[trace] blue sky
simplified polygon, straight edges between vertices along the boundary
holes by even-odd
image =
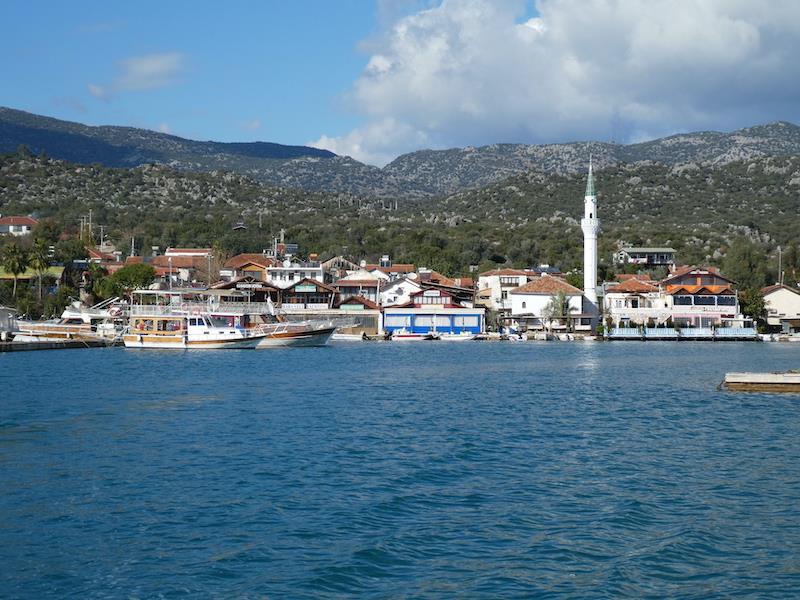
[[[188,138],[227,141],[265,140],[288,144],[310,144],[380,166],[402,153],[427,148],[475,146],[501,142],[545,143],[595,139],[630,143],[680,132],[735,129],[780,120],[800,122],[800,3],[795,0],[587,0],[312,0],[111,2],[107,1],[39,2],[9,0],[3,4],[0,73],[0,105],[91,124],[127,125],[165,131]]]
[[[19,2],[4,3],[3,34],[0,38],[3,88],[0,104],[41,114],[93,124],[116,124],[168,130],[185,137],[231,141],[262,139],[284,143],[304,143],[326,132],[339,136],[357,125],[359,116],[343,108],[341,98],[370,58],[359,50],[359,43],[374,32],[378,22],[377,5],[363,0],[323,0],[280,2],[107,2]],[[113,89],[132,57],[165,57],[173,57],[160,71],[143,73],[157,78],[153,81],[131,82],[98,98],[90,93],[89,85]]]

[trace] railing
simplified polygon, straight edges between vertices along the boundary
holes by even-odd
[[[624,338],[631,338],[638,339],[642,337],[643,333],[637,328],[615,328],[610,331],[609,337]]]
[[[180,304],[158,305],[131,305],[130,310],[130,316],[156,316],[182,314],[231,313],[240,314],[262,314],[269,313],[269,305],[265,303],[226,302],[218,303],[196,302],[185,302]],[[273,310],[278,311],[274,306]]]
[[[649,327],[644,329],[644,334],[646,338],[657,339],[676,339],[679,337],[679,333],[673,328],[653,328]]]
[[[713,338],[714,334],[713,328],[709,327],[693,327],[689,328],[680,328],[680,338]]]
[[[286,313],[294,313],[312,311],[326,310],[330,308],[327,303],[317,303],[297,304],[283,303],[279,310]]]
[[[720,327],[716,328],[706,327],[689,327],[680,329],[666,328],[614,328],[609,331],[608,337],[612,339],[729,339],[757,339],[757,332],[755,328],[747,327]]]
[[[750,327],[729,327],[727,328],[717,328],[715,333],[718,338],[734,337],[735,338],[757,338],[757,329]]]

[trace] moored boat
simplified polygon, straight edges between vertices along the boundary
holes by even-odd
[[[253,349],[264,338],[263,334],[252,333],[238,327],[229,327],[206,314],[194,314],[190,316],[173,315],[149,315],[143,314],[131,318],[130,330],[122,337],[126,348],[214,349],[230,348],[237,349]]]
[[[84,341],[106,341],[110,343],[118,340],[124,328],[122,319],[124,312],[115,304],[120,298],[114,298],[90,307],[84,307],[79,304],[75,303],[64,310],[60,318],[43,321],[18,320],[16,324],[15,340],[19,342],[44,341],[65,341],[69,340]]]

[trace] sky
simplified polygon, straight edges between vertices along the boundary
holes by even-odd
[[[380,167],[405,152],[500,143],[555,143],[589,139],[629,143],[694,130],[730,130],[781,120],[800,123],[800,3],[796,0],[263,0],[126,2],[5,0],[0,41],[0,105],[92,125],[124,125],[157,130],[192,139],[226,141],[265,141],[318,146]]]

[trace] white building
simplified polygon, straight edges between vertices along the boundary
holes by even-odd
[[[24,236],[30,234],[34,226],[38,224],[37,220],[27,216],[8,216],[6,217],[0,217],[0,235]]]
[[[304,279],[309,279],[324,283],[324,271],[321,263],[317,261],[300,262],[287,259],[282,262],[272,265],[267,268],[267,283],[279,289],[285,289]]]
[[[630,246],[620,248],[614,255],[614,262],[617,264],[635,264],[650,267],[664,266],[671,267],[675,265],[675,249],[667,247],[634,247]]]
[[[537,275],[533,272],[517,269],[506,268],[488,271],[480,274],[478,278],[478,291],[485,307],[492,310],[510,312],[512,308],[509,292],[514,289],[522,286]]]
[[[408,304],[411,300],[411,296],[421,291],[422,287],[415,275],[415,273],[386,283],[380,288],[379,296],[381,305],[386,306],[400,306]]]
[[[800,290],[784,285],[777,284],[762,289],[767,317],[767,324],[771,330],[780,330],[786,333],[794,333],[800,331]]]
[[[509,292],[512,321],[524,328],[531,330],[556,329],[565,329],[572,327],[576,330],[590,330],[592,325],[592,318],[583,314],[583,292],[560,278],[544,275],[539,278]],[[560,293],[564,294],[566,301],[566,313],[563,318],[552,319],[548,312],[548,307]]]

